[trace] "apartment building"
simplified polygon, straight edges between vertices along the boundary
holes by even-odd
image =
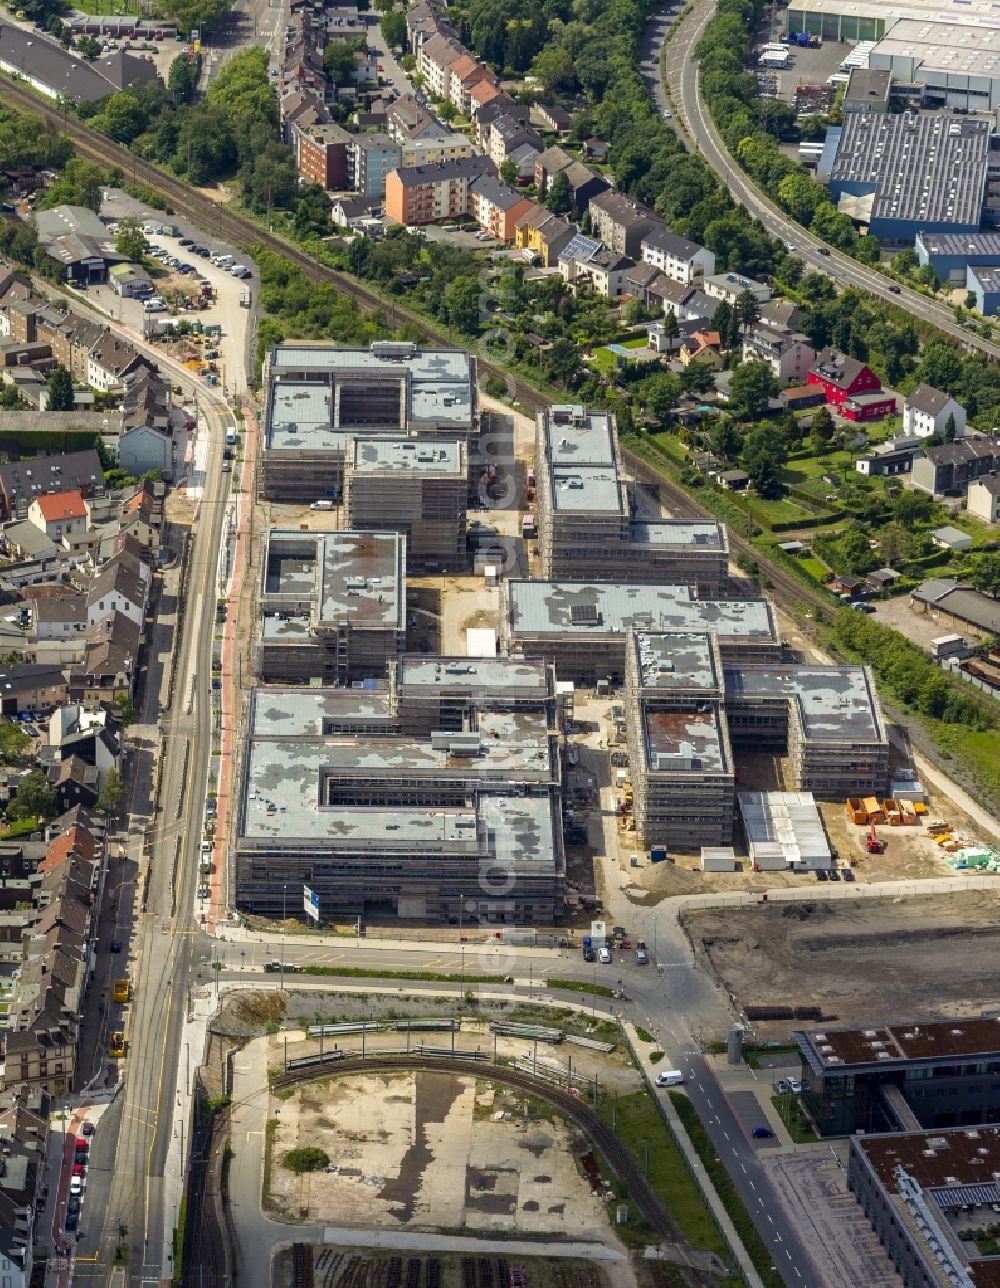
[[[104,496],[105,492],[104,474],[96,451],[88,449],[80,452],[24,459],[0,465],[0,501],[4,517],[25,520],[32,501],[42,495],[74,490],[79,490],[85,499]]]
[[[927,447],[922,455],[914,459],[911,474],[914,486],[935,496],[952,495],[962,496],[971,482],[1000,470],[1000,436],[991,437],[974,434],[953,442]]]
[[[298,174],[302,181],[316,183],[328,190],[338,191],[349,188],[349,156],[353,137],[340,126],[333,123],[324,123],[302,128],[294,127],[292,131]]]
[[[402,154],[402,146],[390,139],[387,134],[363,133],[351,135],[348,150],[348,183],[350,188],[366,198],[383,198],[386,193],[387,176],[399,168]]]
[[[424,349],[408,342],[376,341],[366,348],[285,343],[272,348],[265,365],[266,407],[259,485],[261,495],[271,500],[305,502],[342,496],[346,444],[351,437],[412,435],[467,443],[478,425],[475,358],[465,350]],[[5,467],[0,466],[0,491]]]
[[[495,173],[495,168],[488,157],[470,156],[465,158],[431,165],[399,168],[386,177],[385,210],[388,218],[403,225],[412,226],[446,219],[465,218],[471,211],[470,187],[477,178]]]
[[[479,709],[517,713],[528,712],[542,715],[548,728],[558,728],[560,708],[553,669],[539,659],[507,658],[440,657],[413,654],[403,656],[390,676],[387,697],[392,720],[400,732],[412,737],[429,737],[437,730],[464,731]]]
[[[260,594],[260,633],[255,652],[255,671],[264,682],[338,684],[383,677],[402,649],[405,636],[405,537],[395,532],[312,532],[272,529],[266,537]]]
[[[486,128],[483,140],[483,145],[486,153],[498,169],[504,160],[524,144],[530,144],[540,154],[544,145],[540,135],[529,125],[508,114],[500,114]]]
[[[417,58],[418,70],[424,81],[429,96],[444,99],[449,98],[450,88],[450,67],[467,53],[458,40],[442,34],[435,34],[421,45]]]
[[[735,789],[734,763],[723,706],[724,681],[718,640],[711,633],[647,632],[631,628],[627,639],[624,704],[636,834],[641,845],[660,844],[690,852],[704,846],[732,844]]]
[[[403,168],[420,167],[469,158],[475,155],[472,144],[466,135],[453,133],[441,136],[423,137],[400,140],[401,153],[400,164]]]
[[[923,382],[904,398],[903,409],[903,435],[918,437],[928,437],[934,434],[944,435],[950,418],[954,421],[955,438],[963,438],[966,426],[966,408],[945,392]]]
[[[560,274],[576,290],[584,289],[609,300],[615,300],[628,290],[628,273],[634,266],[634,260],[590,239],[580,238],[575,243],[578,249],[573,251],[573,243],[567,243],[567,253],[559,258]]]
[[[464,442],[416,438],[358,437],[349,441],[345,468],[344,501],[348,526],[353,529],[390,527],[406,536],[407,567],[412,570],[453,570],[465,567],[468,561],[465,538],[468,489],[467,447]]]
[[[448,135],[448,131],[427,108],[426,109],[412,93],[399,96],[390,103],[386,110],[386,128],[390,138],[401,144],[422,139],[442,138]]]
[[[742,354],[744,362],[750,361],[763,362],[768,366],[775,379],[782,383],[794,382],[798,386],[805,381],[816,360],[816,352],[806,336],[786,328],[757,323],[744,336]]]
[[[672,280],[688,285],[695,279],[715,274],[715,254],[705,248],[662,227],[654,229],[643,237],[640,243],[641,260],[652,265]]]
[[[472,91],[477,85],[485,84],[500,88],[500,79],[476,57],[466,52],[460,57],[449,65],[449,87],[448,98],[460,115],[466,116],[470,114],[472,103]]]
[[[536,425],[537,526],[543,576],[552,580],[686,583],[706,597],[721,595],[728,582],[728,542],[724,526],[714,520],[649,520],[634,514],[629,483],[622,466],[615,422],[610,412],[558,404],[538,414]]]
[[[639,258],[642,243],[654,230],[665,229],[664,221],[650,209],[619,192],[606,191],[590,198],[588,207],[594,236],[620,255],[627,255],[634,259]]]
[[[534,204],[531,199],[502,183],[492,175],[482,175],[469,183],[469,212],[476,220],[482,229],[501,241],[514,241],[517,220],[529,211]]]

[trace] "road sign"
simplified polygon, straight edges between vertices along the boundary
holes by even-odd
[[[319,919],[319,898],[318,894],[312,891],[308,886],[303,886],[303,903],[304,911],[318,923]]]

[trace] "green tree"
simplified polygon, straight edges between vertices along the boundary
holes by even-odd
[[[953,413],[949,413],[946,422],[944,432],[944,441],[947,443],[954,443],[957,432],[957,427],[955,417]]]
[[[546,208],[558,215],[567,215],[573,208],[573,191],[568,177],[565,172],[561,171],[550,180],[543,202]]]
[[[43,819],[51,817],[55,809],[55,793],[43,771],[32,771],[24,776],[19,783],[14,797],[7,808],[8,818],[19,820],[32,818]]]
[[[446,123],[451,123],[457,116],[458,112],[454,104],[450,99],[445,99],[438,107],[437,112],[442,121]]]
[[[168,87],[175,103],[181,104],[193,102],[201,68],[201,55],[189,59],[186,54],[181,54],[172,60],[168,73]]]
[[[9,764],[25,755],[31,745],[31,739],[19,726],[9,721],[5,720],[0,723],[0,759]]]
[[[323,58],[324,70],[332,85],[342,87],[349,84],[357,64],[356,55],[363,43],[361,37],[348,41],[332,41],[325,46]]]
[[[121,804],[124,796],[124,786],[121,774],[116,768],[111,768],[107,773],[101,786],[96,807],[106,815],[115,813]]]
[[[501,164],[499,171],[499,177],[501,181],[509,187],[513,187],[517,182],[519,175],[518,167],[511,157],[506,157]]]
[[[862,576],[879,566],[879,558],[871,548],[866,534],[858,527],[851,527],[836,543],[836,557],[841,570],[857,576]]]
[[[760,304],[755,294],[749,288],[740,292],[735,301],[735,310],[742,334],[744,338],[760,318]]]
[[[390,49],[398,47],[405,48],[407,43],[407,32],[405,14],[400,11],[394,10],[383,14],[379,24],[386,44]]]
[[[776,499],[783,494],[782,470],[787,460],[787,452],[782,435],[775,426],[766,423],[757,426],[747,435],[741,459],[742,466],[748,475],[752,486],[759,496],[766,499]]]
[[[640,405],[646,409],[663,425],[667,425],[671,419],[671,414],[680,401],[684,390],[680,378],[676,373],[660,371],[649,375],[640,380],[635,387]]]
[[[450,325],[467,335],[477,335],[480,328],[480,297],[482,293],[478,280],[472,276],[461,275],[450,282],[443,292],[443,311]]]
[[[142,132],[146,124],[145,114],[138,98],[131,92],[126,91],[112,94],[106,99],[100,117],[99,128],[111,138],[119,142],[130,143]]]
[[[565,92],[570,93],[576,88],[577,82],[573,56],[566,48],[559,44],[552,43],[538,53],[532,65],[532,74],[540,81],[546,94],[551,96]]]
[[[777,393],[778,386],[767,363],[754,361],[740,364],[733,371],[730,386],[730,406],[734,414],[744,419],[754,419],[763,415],[767,408],[769,400]]]
[[[829,447],[835,433],[835,423],[832,415],[827,406],[821,406],[813,415],[811,420],[810,433],[814,447],[818,451],[822,451]]]
[[[662,332],[665,339],[672,344],[680,335],[680,327],[676,314],[672,310],[666,312],[662,320]]]
[[[996,597],[1000,597],[1000,553],[991,552],[980,555],[973,564],[969,576],[969,580],[974,587],[986,594]]]
[[[928,494],[914,490],[902,490],[892,502],[892,512],[894,520],[903,527],[911,530],[919,525],[928,523],[932,519],[934,511],[934,502]]]
[[[554,340],[546,356],[545,363],[550,376],[568,388],[574,388],[580,372],[581,366],[578,346],[563,335]]]
[[[728,465],[734,464],[739,458],[743,444],[743,440],[738,428],[733,421],[727,418],[720,418],[709,436],[709,444],[713,453],[723,462]]]
[[[61,365],[56,365],[47,379],[47,411],[72,411],[75,404],[73,384],[70,372]]]
[[[329,1165],[329,1157],[321,1148],[314,1146],[303,1146],[286,1152],[283,1157],[283,1166],[297,1174],[322,1171]]]
[[[101,55],[102,48],[99,42],[92,36],[86,34],[79,37],[76,42],[76,49],[86,61],[92,62]]]
[[[141,263],[149,245],[142,225],[138,219],[131,217],[125,217],[119,223],[118,231],[115,238],[115,247],[117,252],[127,258],[130,262]]]
[[[233,0],[168,0],[165,9],[166,14],[174,19],[182,32],[188,33],[196,29],[203,35],[214,31],[232,7]]]

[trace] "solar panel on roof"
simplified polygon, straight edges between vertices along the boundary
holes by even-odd
[[[570,610],[570,619],[572,624],[598,624],[601,618],[597,604],[573,604]]]

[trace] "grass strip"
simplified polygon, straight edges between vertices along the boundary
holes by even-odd
[[[725,1166],[719,1158],[695,1107],[685,1095],[671,1092],[670,1099],[688,1134],[696,1151],[748,1254],[766,1288],[784,1288],[784,1279],[773,1267],[771,1254],[756,1228]]]
[[[437,973],[428,971],[386,970],[370,968],[327,966],[312,965],[304,967],[297,973],[315,976],[329,976],[359,978],[439,981],[472,984],[478,983],[489,984],[503,983],[507,977],[499,975],[479,975],[452,973]]]

